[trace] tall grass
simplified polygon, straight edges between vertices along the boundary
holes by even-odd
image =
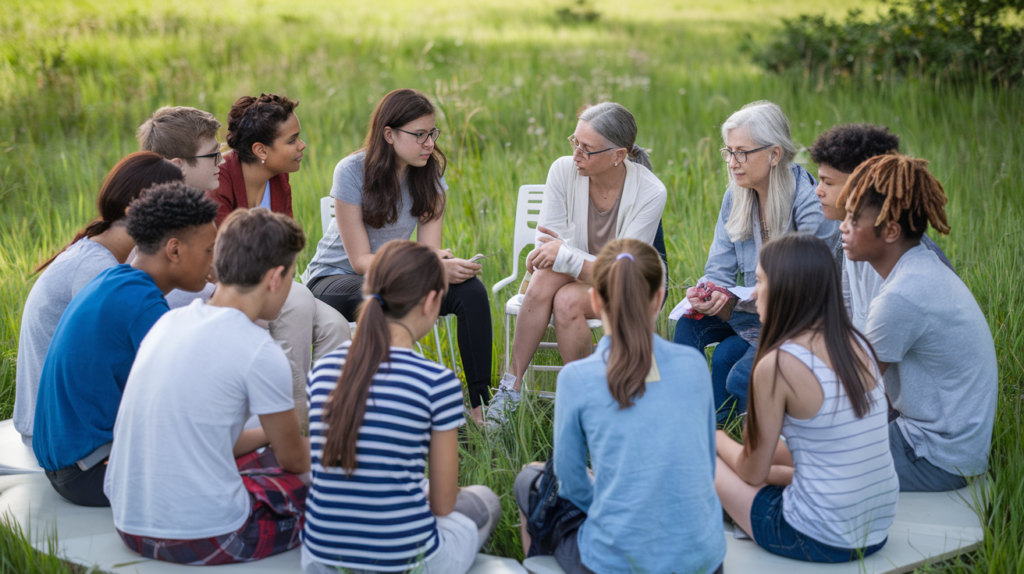
[[[976,554],[940,567],[948,572],[1024,572],[1024,427],[1021,404],[1024,375],[1024,192],[1023,91],[916,81],[863,82],[763,75],[748,59],[743,46],[766,39],[781,17],[810,9],[841,14],[855,2],[755,1],[590,3],[602,15],[590,25],[560,21],[554,5],[537,0],[415,3],[408,0],[345,6],[322,0],[299,5],[281,0],[55,1],[28,0],[0,11],[0,355],[0,418],[10,417],[20,312],[33,280],[31,270],[93,216],[96,190],[106,171],[135,146],[133,130],[159,105],[193,105],[225,118],[229,105],[240,95],[275,91],[299,99],[303,136],[309,145],[304,168],[291,178],[296,216],[314,240],[320,236],[318,200],[328,192],[335,162],[358,147],[374,104],[389,90],[400,87],[421,88],[439,104],[440,144],[452,161],[446,176],[451,187],[444,243],[458,254],[506,252],[484,264],[483,281],[489,286],[508,273],[516,191],[521,184],[543,182],[552,160],[571,151],[565,137],[573,131],[579,105],[611,98],[632,110],[639,122],[639,144],[651,149],[655,170],[671,191],[664,218],[672,284],[668,308],[701,273],[727,177],[718,153],[720,123],[745,102],[772,99],[788,112],[796,141],[806,145],[833,123],[865,121],[887,125],[902,137],[902,151],[928,160],[949,194],[950,237],[936,237],[983,308],[997,344],[1001,389],[991,459],[991,500],[984,504],[985,543]],[[503,498],[505,516],[487,551],[512,557],[520,554],[512,481],[522,464],[551,455],[551,403],[529,400],[505,433],[489,437],[467,428],[462,445],[462,481],[490,484]],[[491,300],[495,331],[495,380],[504,348],[500,328],[506,292]],[[316,246],[313,240],[298,262],[303,268]],[[669,337],[671,326],[663,316],[658,329]]]

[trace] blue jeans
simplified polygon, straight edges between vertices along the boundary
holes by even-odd
[[[756,349],[739,336],[729,324],[716,317],[706,316],[698,321],[684,317],[677,322],[673,339],[675,343],[693,347],[702,352],[709,344],[718,343],[711,358],[711,370],[714,400],[718,421],[723,422],[729,418],[730,414],[745,412],[749,381],[753,365]]]
[[[750,514],[752,534],[756,543],[773,554],[804,561],[822,563],[837,563],[853,561],[871,555],[883,547],[887,539],[877,544],[860,549],[845,549],[824,544],[798,531],[786,522],[783,513],[783,486],[764,486],[755,497]]]

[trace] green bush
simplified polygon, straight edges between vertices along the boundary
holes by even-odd
[[[861,9],[850,10],[845,21],[831,20],[819,15],[805,15],[784,21],[779,37],[755,53],[757,63],[772,71],[795,70],[824,79],[847,76],[867,76],[878,80],[893,74],[955,79],[964,78],[981,78],[1001,84],[1010,84],[1024,80],[1024,0],[882,0],[886,8],[880,11],[877,20],[867,18]]]

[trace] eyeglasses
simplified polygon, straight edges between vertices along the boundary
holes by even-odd
[[[575,135],[571,135],[567,138],[574,150],[586,155],[588,159],[593,155],[605,152],[610,150],[617,149],[614,147],[607,148],[599,151],[590,152],[582,149],[581,145],[576,138]]]
[[[747,162],[747,155],[772,147],[772,145],[768,145],[752,150],[738,151],[734,152],[726,148],[722,148],[720,151],[723,160],[727,162],[730,160],[730,155],[736,158],[737,162],[741,164]]]
[[[213,153],[196,156],[188,157],[183,159],[194,159],[215,158],[215,165],[219,165],[223,161],[222,152],[219,150]]]
[[[393,128],[399,131],[414,136],[416,139],[416,143],[421,144],[425,143],[428,137],[433,141],[437,141],[442,131],[436,127],[428,132],[411,132],[397,128]]]

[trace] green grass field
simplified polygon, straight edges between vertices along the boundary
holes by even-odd
[[[781,18],[811,11],[840,15],[857,2],[717,0],[697,4],[683,0],[569,3],[441,0],[428,4],[399,0],[381,4],[252,0],[154,2],[150,0],[28,0],[3,5],[0,23],[0,418],[10,418],[14,400],[14,374],[21,309],[34,279],[30,270],[62,245],[95,214],[95,195],[102,178],[121,156],[136,149],[133,130],[159,105],[191,105],[213,112],[223,121],[232,102],[241,95],[275,91],[299,99],[303,136],[309,146],[302,171],[291,177],[296,215],[311,237],[298,265],[303,269],[321,235],[317,200],[327,194],[335,162],[358,147],[374,104],[389,90],[407,86],[427,92],[439,106],[440,145],[452,161],[446,176],[451,187],[444,245],[461,255],[506,250],[485,265],[483,280],[489,286],[508,274],[516,190],[524,183],[542,183],[552,160],[568,153],[575,112],[582,103],[611,99],[633,110],[640,128],[639,144],[652,150],[654,169],[671,191],[664,219],[672,283],[668,308],[682,297],[681,287],[701,276],[727,176],[718,154],[720,125],[730,113],[751,100],[773,99],[789,114],[795,140],[805,146],[833,123],[864,121],[887,125],[902,137],[903,152],[927,159],[949,195],[950,237],[936,237],[988,317],[998,352],[1001,390],[991,457],[991,494],[984,507],[985,542],[979,551],[923,572],[1024,572],[1024,408],[1024,288],[1024,166],[1024,91],[917,81],[768,76],[750,63],[749,47],[768,39]],[[488,484],[504,498],[505,519],[485,551],[506,556],[521,556],[511,482],[522,464],[551,454],[550,402],[528,402],[505,434],[489,438],[469,429],[462,460],[463,482]],[[504,347],[500,328],[505,294],[491,300],[495,327],[495,379]],[[592,23],[559,14],[558,8],[599,13]],[[670,337],[670,324],[664,319],[658,327]],[[803,153],[798,159],[815,172]]]

